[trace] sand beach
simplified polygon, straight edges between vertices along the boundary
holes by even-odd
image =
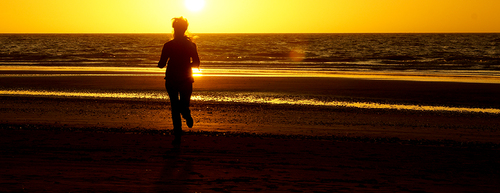
[[[23,71],[7,70],[0,77],[0,90],[5,91],[0,96],[0,147],[1,161],[0,188],[6,192],[263,192],[496,192],[500,188],[499,113],[464,111],[459,109],[500,109],[500,83],[436,81],[412,81],[406,80],[345,77],[278,77],[204,76],[196,77],[194,91],[199,98],[192,101],[192,112],[196,125],[191,129],[186,129],[180,149],[172,147],[170,109],[168,101],[155,98],[71,96],[67,93],[102,93],[157,93],[163,90],[163,75],[138,72],[102,72],[98,71],[72,72]],[[253,94],[276,100],[283,96],[293,96],[295,101],[340,101],[342,105],[329,105],[235,102],[209,98],[220,95],[236,96]],[[411,105],[423,107],[455,107],[448,110],[412,110]],[[401,108],[370,108],[374,104],[401,104]],[[349,104],[361,104],[365,106],[356,107]]]

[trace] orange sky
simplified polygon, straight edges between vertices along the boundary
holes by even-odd
[[[167,33],[171,32],[170,22],[172,17],[184,16],[189,20],[191,33],[347,33],[450,32],[500,32],[500,1],[496,0],[205,0],[205,6],[201,11],[195,12],[189,11],[184,4],[184,0],[0,0],[0,33]]]

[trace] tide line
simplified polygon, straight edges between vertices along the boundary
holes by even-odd
[[[294,99],[272,96],[250,95],[252,94],[238,95],[225,95],[223,94],[219,96],[209,95],[195,95],[192,96],[192,100],[199,101],[224,102],[247,103],[267,104],[286,105],[303,105],[318,106],[341,107],[351,108],[372,109],[412,110],[415,111],[441,111],[467,113],[477,113],[500,114],[500,109],[490,108],[476,108],[456,107],[438,106],[418,105],[396,104],[389,104],[369,102],[357,102],[335,101],[322,101],[311,99]],[[168,99],[168,94],[159,92],[157,93],[135,92],[126,93],[122,92],[107,93],[91,92],[75,92],[61,91],[29,90],[0,90],[0,95],[7,96],[43,96],[56,97],[79,98],[105,98],[138,99],[163,100]]]

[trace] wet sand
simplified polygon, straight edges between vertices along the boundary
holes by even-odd
[[[58,191],[85,192],[89,191],[148,192],[319,192],[346,191],[391,192],[399,191],[422,192],[495,192],[499,189],[500,173],[499,134],[500,117],[496,114],[372,109],[291,105],[193,101],[192,108],[195,126],[186,132],[180,149],[172,149],[171,123],[168,102],[155,100],[72,98],[33,96],[0,96],[1,167],[0,186],[5,191],[27,192]],[[396,81],[343,78],[196,77],[195,92],[270,92],[299,95],[305,93],[318,97],[331,97],[338,100],[361,101],[384,101],[430,105],[434,104],[486,108],[499,108],[500,85],[496,84]],[[164,90],[162,76],[44,76],[0,77],[0,89],[132,91]]]

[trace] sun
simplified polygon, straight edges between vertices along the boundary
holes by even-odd
[[[205,0],[185,0],[185,5],[188,10],[195,12],[199,11],[203,8],[205,4]]]

